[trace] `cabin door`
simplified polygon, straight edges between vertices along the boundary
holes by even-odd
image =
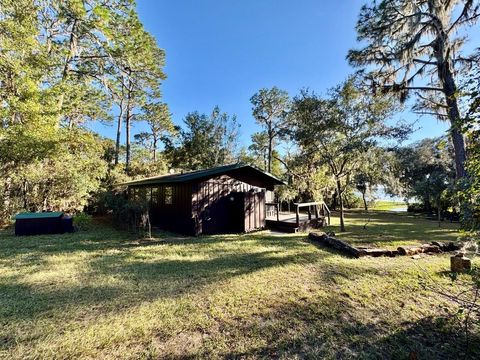
[[[245,194],[241,192],[233,192],[218,199],[208,206],[204,211],[204,216],[202,220],[202,234],[237,233],[244,232],[244,198]]]

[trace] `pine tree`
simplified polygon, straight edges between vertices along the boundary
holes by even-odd
[[[288,93],[275,87],[268,89],[260,89],[250,100],[253,106],[253,115],[259,125],[260,124],[263,128],[268,140],[267,157],[267,171],[272,172],[272,155],[275,148],[275,142],[282,138],[285,133],[287,128],[286,117],[289,104],[289,100]]]

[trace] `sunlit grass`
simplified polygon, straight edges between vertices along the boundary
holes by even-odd
[[[378,200],[377,202],[376,200],[372,206],[370,206],[370,210],[387,211],[395,209],[404,208],[406,211],[407,205],[405,202],[401,201],[394,201]]]
[[[88,359],[225,358],[396,358],[406,358],[410,351],[417,351],[419,358],[456,357],[462,350],[462,339],[451,333],[456,326],[446,317],[456,309],[443,298],[421,287],[418,278],[427,274],[449,289],[459,287],[442,274],[449,266],[448,256],[430,256],[415,261],[408,257],[351,259],[308,242],[304,234],[277,235],[266,232],[244,235],[231,235],[190,238],[161,233],[153,241],[141,241],[126,233],[98,224],[92,230],[73,234],[31,237],[14,237],[8,230],[0,233],[0,359]],[[421,219],[401,217],[396,220],[378,213],[377,230],[369,230],[371,239],[404,223],[423,224],[424,234],[409,235],[410,242],[428,234],[433,241],[445,233],[434,233],[435,228]],[[352,239],[366,238],[358,231],[363,225],[361,213],[347,214],[347,225]],[[413,225],[405,225],[400,235]],[[393,237],[392,241],[406,240]]]
[[[396,213],[374,210],[367,212],[359,210],[350,210],[345,213],[346,232],[340,233],[338,216],[334,213],[332,218],[331,225],[333,225],[326,230],[335,232],[338,237],[355,245],[366,245],[377,246],[387,248],[395,248],[402,245],[411,245],[424,243],[428,243],[432,241],[456,241],[460,235],[458,223],[452,223],[448,221],[441,222],[440,227],[437,221],[427,220],[421,215],[414,215],[407,213]]]

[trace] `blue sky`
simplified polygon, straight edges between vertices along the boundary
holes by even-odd
[[[321,94],[329,88],[339,83],[355,70],[348,65],[345,57],[349,49],[356,46],[355,25],[362,1],[356,0],[327,1],[321,0],[137,0],[139,15],[145,27],[157,40],[160,47],[166,50],[166,64],[165,71],[168,77],[163,86],[163,99],[170,107],[175,123],[180,124],[187,113],[196,110],[207,113],[216,105],[230,114],[236,114],[241,126],[241,145],[248,145],[252,133],[259,130],[251,114],[250,97],[262,87],[277,86],[288,91],[292,97],[302,88],[307,87]],[[412,135],[411,141],[444,134],[448,126],[430,117],[422,117],[416,125],[422,128]],[[114,137],[114,127],[95,124],[94,129],[109,137]],[[416,120],[416,116],[406,112],[400,116],[410,121]],[[142,130],[142,123],[134,126],[134,133]]]

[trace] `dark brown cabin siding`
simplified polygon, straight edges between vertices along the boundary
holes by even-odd
[[[191,235],[195,234],[195,228],[191,217],[192,209],[192,205],[191,201],[192,197],[191,184],[183,184],[165,185],[157,185],[133,187],[130,188],[130,198],[142,197],[146,196],[149,201],[150,207],[150,218],[152,225],[167,230]],[[167,197],[167,187],[171,193],[171,204],[166,203]]]
[[[196,234],[222,233],[235,232],[247,232],[265,227],[265,220],[264,207],[261,199],[263,197],[255,194],[264,194],[264,190],[225,175],[203,181],[192,186],[192,217],[195,224]]]
[[[266,223],[265,214],[265,191],[257,191],[255,192],[246,192],[244,195],[244,213],[245,215],[244,220],[245,222],[244,227],[244,231],[247,232],[256,230],[264,228]]]

